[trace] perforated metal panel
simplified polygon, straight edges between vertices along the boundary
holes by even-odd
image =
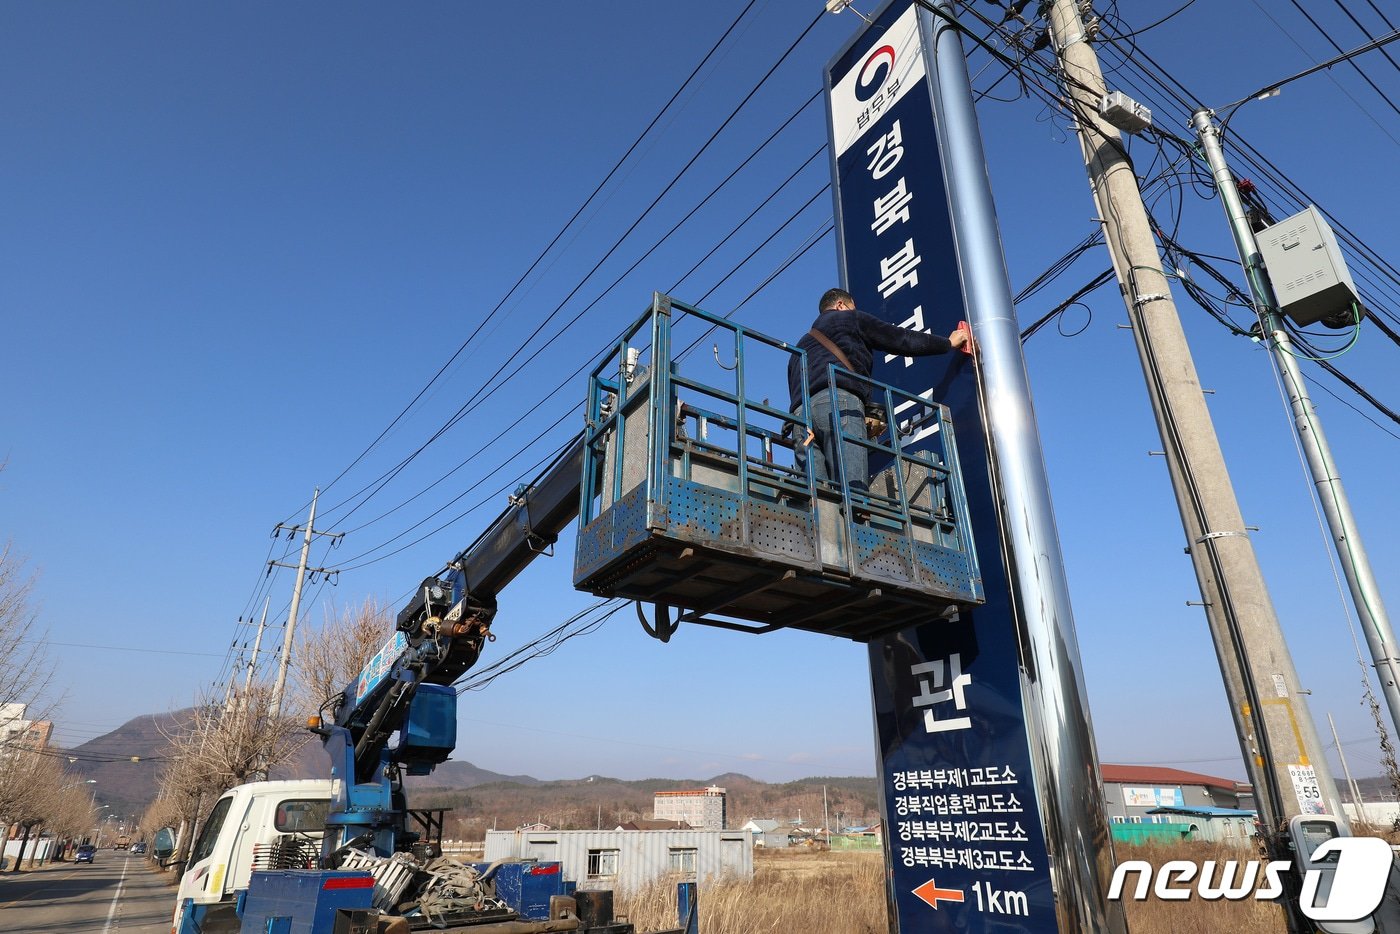
[[[755,550],[763,553],[795,560],[807,564],[814,564],[817,556],[813,522],[809,514],[801,514],[789,509],[752,502],[750,506],[751,545]]]
[[[941,408],[920,400],[938,427],[938,451],[905,455],[892,440],[884,450],[899,464],[871,481],[871,498],[841,491],[763,456],[787,437],[802,437],[802,422],[785,436],[762,424],[792,419],[790,413],[743,397],[743,387],[712,387],[680,374],[676,361],[669,360],[671,318],[682,311],[703,317],[711,327],[736,329],[735,324],[659,298],[650,317],[639,321],[618,346],[618,355],[650,331],[652,348],[659,356],[650,372],[632,383],[622,419],[610,417],[621,382],[617,360],[603,362],[590,381],[582,527],[578,537],[575,582],[582,590],[688,610],[688,620],[759,631],[788,626],[863,640],[921,622],[951,617],[982,598],[969,541],[951,426]],[[948,472],[927,462],[929,456],[949,465]],[[736,626],[735,619],[758,623],[756,627]],[[611,489],[626,490],[613,501]]]
[[[907,543],[901,535],[893,535],[870,527],[852,526],[852,532],[855,548],[853,574],[903,584],[913,584],[916,580]]]

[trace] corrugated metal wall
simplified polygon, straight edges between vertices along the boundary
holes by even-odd
[[[702,887],[725,877],[748,881],[754,876],[751,837],[742,831],[659,830],[653,831],[486,831],[484,860],[489,862],[505,858],[532,859],[561,862],[565,878],[577,882],[579,888],[631,891],[665,878],[684,879],[670,875],[671,853],[674,849],[696,849],[696,880]],[[617,876],[591,879],[587,873],[589,853],[593,850],[617,850]]]

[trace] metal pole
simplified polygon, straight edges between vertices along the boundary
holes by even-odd
[[[830,830],[827,797],[827,786],[823,784],[823,825],[826,832],[826,842],[829,851],[831,837]]]
[[[313,530],[319,489],[314,492],[299,559],[295,584],[285,631],[281,655],[279,659],[278,672],[273,691],[269,717],[275,720],[279,715],[282,702],[294,635],[308,563],[310,546],[314,534]]]
[[[1217,185],[1246,274],[1274,361],[1282,372],[1297,435],[1353,599],[1353,603],[1375,665],[1394,729],[1400,730],[1400,671],[1394,651],[1394,636],[1357,526],[1318,416],[1307,391],[1266,270],[1233,177],[1226,164],[1218,133],[1209,111],[1199,110],[1192,117]]]
[[[965,303],[979,348],[979,374],[987,418],[990,459],[998,478],[1015,609],[1022,645],[1023,684],[1037,788],[1041,796],[1060,931],[1127,932],[1122,904],[1106,898],[1114,861],[1067,583],[1013,304],[964,54],[948,0],[935,3],[946,19],[921,11],[921,24],[934,55],[938,75],[935,110],[947,156],[944,162],[956,247],[963,261]]]
[[[1352,777],[1342,749],[1339,737],[1332,716],[1329,711],[1327,717],[1344,775],[1350,789],[1356,809],[1355,820],[1359,823],[1367,823],[1364,808],[1364,803],[1357,784]]]
[[[698,913],[697,884],[693,882],[682,882],[677,884],[678,919],[684,934],[699,934],[699,920]]]

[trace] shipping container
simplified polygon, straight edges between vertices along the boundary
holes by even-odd
[[[566,879],[576,883],[579,889],[610,889],[629,893],[657,881],[695,881],[702,887],[722,879],[749,881],[754,876],[751,837],[741,830],[589,830],[531,831],[487,831],[484,858],[487,863],[509,858],[561,862]]]

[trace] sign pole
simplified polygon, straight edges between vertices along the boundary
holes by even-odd
[[[908,628],[869,644],[877,733],[891,931],[1126,933],[1122,907],[1106,899],[1113,861],[1067,589],[1025,369],[962,49],[946,6],[925,7],[915,0],[890,0],[827,67],[826,82],[841,278],[861,309],[899,326],[945,334],[966,317],[979,345],[976,357],[876,358],[875,378],[948,405],[953,414],[987,603],[947,620]],[[920,434],[910,425],[900,444],[918,450]]]
[[[981,347],[980,369],[995,487],[1004,498],[1001,526],[1012,569],[1011,589],[1021,637],[1025,698],[1032,718],[1033,758],[1052,860],[1058,871],[1054,880],[1063,931],[1127,931],[1122,906],[1106,899],[1114,863],[1079,648],[1017,321],[999,234],[965,56],[948,0],[937,0],[943,16],[922,16],[938,74],[935,110],[945,155],[952,223],[960,257],[968,316]]]

